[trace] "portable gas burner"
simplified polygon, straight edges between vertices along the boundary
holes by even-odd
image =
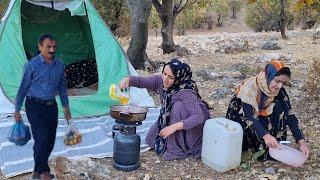
[[[128,106],[118,105],[116,106],[110,106],[110,113],[111,117],[115,119],[116,125],[113,126],[113,130],[112,134],[114,138],[113,155],[113,167],[118,170],[125,171],[131,171],[136,169],[139,167],[140,149],[141,140],[140,136],[136,132],[136,127],[142,124],[142,121],[146,119],[146,115],[149,109],[135,106]]]

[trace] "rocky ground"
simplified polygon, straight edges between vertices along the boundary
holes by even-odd
[[[192,32],[187,36],[176,36],[174,42],[187,49],[164,56],[160,47],[161,37],[150,36],[147,52],[150,59],[157,62],[165,62],[176,56],[190,64],[201,95],[213,109],[211,111],[212,117],[220,117],[225,115],[229,101],[234,93],[234,88],[247,77],[254,75],[272,58],[282,60],[292,69],[292,86],[287,88],[293,106],[311,150],[311,155],[303,168],[292,168],[277,162],[253,162],[248,154],[243,157],[244,163],[237,169],[223,173],[218,173],[202,163],[201,160],[187,159],[167,162],[156,156],[153,150],[142,153],[140,158],[141,166],[137,170],[130,172],[122,172],[115,170],[112,166],[112,158],[94,159],[83,159],[76,161],[70,161],[64,158],[51,159],[50,163],[53,171],[59,179],[142,179],[146,180],[151,179],[320,179],[320,145],[319,104],[313,99],[320,96],[311,95],[307,90],[311,87],[306,81],[311,63],[315,60],[319,61],[320,40],[313,37],[317,30],[293,31],[287,32],[288,40],[281,39],[280,33],[264,33],[242,32],[235,33],[203,32]],[[27,179],[31,174],[24,174],[10,179]],[[127,49],[128,40],[121,39],[120,43]],[[138,71],[142,76],[154,73],[146,71]],[[291,136],[290,141],[294,142]],[[4,178],[0,174],[0,179]]]

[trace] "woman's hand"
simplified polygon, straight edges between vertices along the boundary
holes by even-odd
[[[267,134],[263,136],[264,141],[266,145],[270,148],[278,148],[278,143],[276,139],[277,138],[275,138],[271,135],[269,134]]]
[[[166,138],[178,130],[182,130],[183,128],[183,122],[180,122],[173,124],[166,127],[161,130],[159,134],[161,136],[164,138]]]
[[[300,145],[300,149],[305,156],[308,157],[310,153],[309,147],[307,145],[304,139],[302,139],[298,141],[299,145]]]
[[[129,77],[126,77],[122,79],[119,84],[120,89],[125,89],[129,87]]]

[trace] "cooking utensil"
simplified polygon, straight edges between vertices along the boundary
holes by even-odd
[[[146,120],[146,115],[148,111],[148,109],[143,107],[134,106],[122,105],[113,105],[115,106],[110,106],[110,113],[111,117],[118,120],[122,120],[132,122],[139,122],[144,120],[145,118]]]
[[[294,148],[281,144],[277,145],[280,147],[276,148],[269,148],[269,153],[271,157],[279,161],[294,167],[301,167],[307,159],[307,157],[303,155],[300,151]]]

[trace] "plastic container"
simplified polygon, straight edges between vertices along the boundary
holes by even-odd
[[[63,138],[64,142],[65,145],[70,146],[78,144],[82,141],[82,134],[76,129],[74,125],[69,122],[72,120],[69,120],[68,123],[68,127]]]
[[[224,172],[229,170],[235,168],[240,165],[241,160],[242,146],[243,134],[243,130],[240,124],[236,122],[229,120],[225,118],[216,118],[207,120],[204,126],[203,133],[202,152],[201,154],[202,162],[215,170],[220,172]]]
[[[298,150],[294,148],[281,144],[280,143],[278,148],[269,148],[269,153],[271,157],[277,160],[293,167],[302,167],[308,157],[304,156],[301,151]]]
[[[120,87],[114,84],[111,84],[109,88],[109,95],[112,99],[119,100],[120,104],[125,105],[129,103],[130,97],[130,91],[129,93],[128,89],[121,90]]]

